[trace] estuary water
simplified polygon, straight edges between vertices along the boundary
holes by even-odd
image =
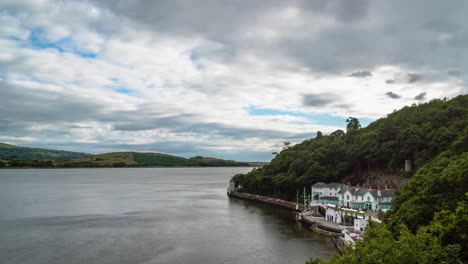
[[[229,180],[234,174],[248,172],[250,168],[120,168],[116,169],[22,169],[0,170],[0,264],[107,263],[111,264],[122,263],[156,263],[160,264],[173,263],[262,263],[301,264],[311,257],[329,257],[334,251],[333,245],[326,236],[310,232],[303,227],[287,212],[227,197],[226,188]]]

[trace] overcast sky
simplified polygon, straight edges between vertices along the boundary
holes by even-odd
[[[113,151],[153,151],[188,157],[196,155],[212,156],[247,161],[266,161],[272,158],[271,152],[280,150],[283,140],[297,143],[314,136],[318,129],[326,134],[338,129],[344,129],[346,116],[357,116],[364,125],[406,105],[467,93],[468,45],[468,1],[300,0],[197,1],[185,0],[112,0],[106,1],[0,0],[0,141],[21,145],[97,153]]]

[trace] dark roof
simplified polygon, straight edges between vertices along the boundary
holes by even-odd
[[[348,191],[353,195],[356,190],[356,187],[352,187],[346,186],[342,188],[341,188],[339,192],[337,193],[339,194],[343,194],[347,191]]]
[[[322,182],[318,182],[313,185],[311,186],[316,187],[325,187],[328,185]]]
[[[381,197],[391,197],[395,196],[395,191],[397,190],[393,189],[383,189],[385,190],[380,190],[381,194]]]
[[[329,183],[328,186],[329,187],[335,188],[340,186],[343,184],[339,183]]]
[[[375,197],[373,198],[378,197],[378,195],[377,190],[373,189],[370,189],[369,192]]]
[[[343,194],[349,189],[345,187],[343,188],[341,188],[338,192],[338,194]]]
[[[361,196],[365,194],[368,190],[367,188],[360,188],[356,190],[354,194],[354,195],[358,195]]]
[[[356,190],[354,194],[355,195],[363,196],[364,195],[368,192],[372,195],[372,196],[377,197],[377,191],[372,189],[364,188],[360,188]]]
[[[338,197],[334,196],[321,196],[320,199],[323,200],[338,200]]]

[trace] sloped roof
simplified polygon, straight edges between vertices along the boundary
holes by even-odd
[[[383,189],[385,190],[380,190],[381,194],[380,196],[383,197],[391,197],[395,196],[396,189],[395,191],[395,189]]]
[[[339,183],[333,182],[335,183],[331,182],[333,183],[329,183],[328,186],[329,187],[335,188],[340,186],[343,184]]]
[[[327,187],[327,184],[326,184],[322,182],[318,182],[313,185],[311,186],[316,187]]]
[[[356,190],[354,194],[355,195],[363,196],[364,195],[368,192],[372,195],[372,196],[377,197],[377,190],[365,188],[360,188]]]
[[[365,193],[369,191],[369,189],[365,188],[360,188],[356,190],[354,194],[354,195],[358,195],[361,196],[365,194]]]
[[[355,187],[344,186],[343,189],[342,187],[338,193],[339,194],[343,194],[347,191],[348,191],[352,194],[354,194],[354,192],[355,192],[357,188]]]
[[[345,187],[346,188],[341,188],[338,192],[338,194],[343,194],[349,189]]]

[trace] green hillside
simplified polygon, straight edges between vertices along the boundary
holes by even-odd
[[[181,157],[158,153],[121,152],[109,153],[80,158],[73,159],[65,161],[58,166],[67,167],[142,167],[149,166],[172,167],[184,167],[188,166],[203,167],[232,166],[249,166],[249,164],[240,162],[212,158],[196,157],[188,159]]]
[[[11,157],[22,159],[68,159],[89,156],[92,154],[58,150],[45,149],[39,148],[35,148],[21,147],[3,143],[0,143],[0,159],[5,158],[13,158]]]
[[[247,166],[251,164],[244,162],[239,162],[208,157],[197,156],[188,159],[181,157],[158,153],[121,152],[109,153],[94,155],[83,153],[44,149],[20,147],[8,144],[0,143],[0,167],[146,167],[150,166],[161,167],[186,167],[190,166],[197,167],[219,167],[224,166],[228,167]]]
[[[354,118],[347,119],[347,132],[340,130],[334,131],[329,136],[317,131],[317,136],[282,151],[268,164],[247,174],[235,175],[234,180],[248,192],[290,199],[295,199],[296,190],[320,181],[326,182],[339,181],[359,183],[375,179],[383,175],[404,178],[409,178],[418,169],[444,151],[463,152],[468,150],[468,95],[463,95],[449,100],[433,100],[427,103],[405,107],[388,115],[372,123],[365,128],[361,128],[358,120]],[[413,171],[407,174],[403,171],[405,160],[411,160]]]
[[[286,149],[280,153],[268,164],[247,174],[234,175],[234,181],[248,192],[295,200],[296,190],[320,181],[327,182],[335,181],[340,182],[367,183],[380,177],[388,179],[405,179],[409,181],[398,191],[390,211],[384,215],[383,224],[372,222],[371,227],[367,229],[362,242],[357,242],[354,248],[348,246],[342,255],[336,255],[329,261],[311,259],[308,263],[468,263],[468,95],[464,95],[448,100],[433,100],[427,103],[405,107],[361,129],[358,119],[348,118],[346,131],[338,130],[326,136],[318,132],[316,137]],[[409,160],[413,169],[409,172],[403,171],[405,160]]]

